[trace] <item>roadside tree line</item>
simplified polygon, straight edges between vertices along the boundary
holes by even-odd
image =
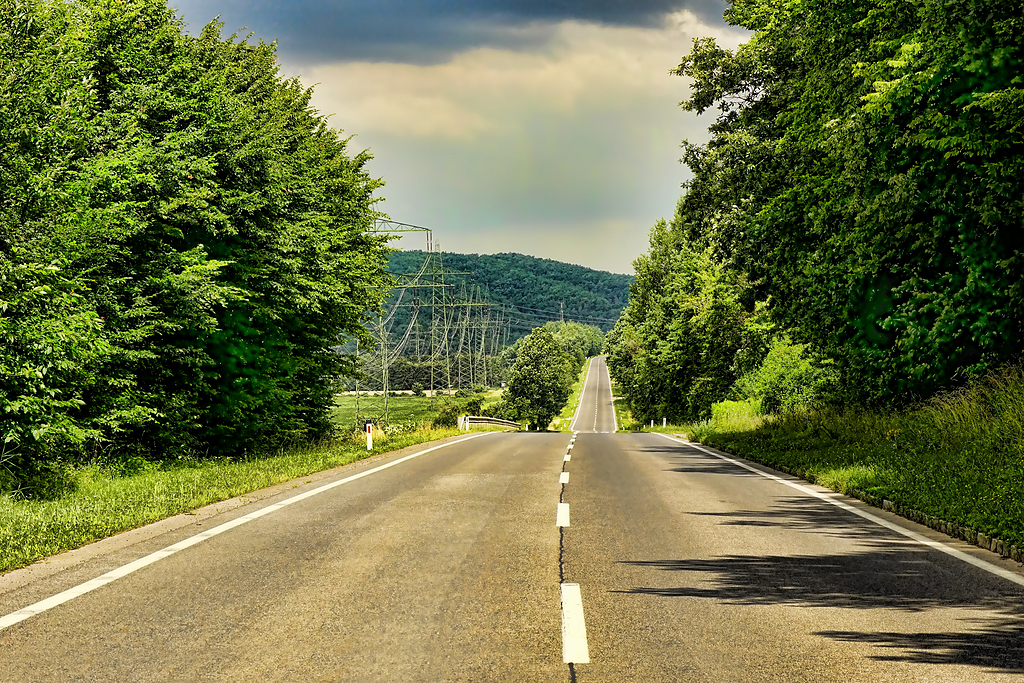
[[[381,184],[365,171],[368,154],[350,152],[348,142],[309,106],[310,90],[279,74],[274,46],[222,36],[216,22],[191,38],[163,0],[0,0],[0,329],[0,489],[22,488],[30,494],[33,478],[82,461],[131,465],[138,461],[266,451],[328,434],[327,412],[336,378],[352,372],[351,360],[330,351],[341,335],[364,337],[363,316],[378,306],[390,286],[385,239],[368,232],[375,217],[373,193]]]
[[[684,161],[694,172],[671,220],[653,226],[649,252],[637,259],[630,301],[607,340],[610,370],[639,420],[664,416],[679,421],[708,418],[713,402],[746,398],[767,412],[825,404],[900,405],[967,382],[1018,358],[1024,346],[1024,89],[1020,36],[1024,28],[1024,3],[990,0],[865,2],[734,0],[724,16],[754,35],[736,50],[721,49],[712,38],[698,38],[673,73],[690,79],[691,94],[681,107],[694,112],[718,111],[707,145],[684,143]]]

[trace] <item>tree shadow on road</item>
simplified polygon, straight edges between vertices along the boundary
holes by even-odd
[[[814,634],[840,641],[865,643],[892,650],[890,654],[871,655],[874,660],[926,664],[958,664],[988,668],[993,671],[1024,674],[1024,620],[1018,617],[990,621],[975,630],[952,633],[919,633],[823,631]]]
[[[998,577],[982,575],[968,568],[962,575],[935,569],[935,556],[919,546],[893,546],[891,542],[863,552],[847,554],[776,556],[731,555],[709,559],[626,561],[619,564],[687,574],[682,587],[640,587],[613,592],[664,597],[703,598],[736,605],[786,605],[833,608],[895,610],[916,613],[943,608],[986,610],[998,616],[977,619],[958,633],[864,633],[844,631],[819,632],[815,635],[843,641],[872,643],[892,651],[872,657],[879,660],[983,666],[1006,672],[1024,672],[1024,606],[1021,592]]]
[[[678,465],[665,470],[672,472],[706,474],[718,474],[745,477],[759,477],[760,475],[728,462],[711,456],[684,445],[673,447],[670,444],[668,449],[663,446],[635,446],[629,449],[633,452],[657,454],[673,465]]]
[[[689,512],[685,514],[704,517],[721,518],[720,524],[727,526],[772,527],[790,529],[846,538],[887,539],[902,541],[902,536],[818,499],[806,496],[776,498],[769,510],[737,510],[725,512]]]

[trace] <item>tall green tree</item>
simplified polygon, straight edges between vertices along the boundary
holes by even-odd
[[[326,414],[334,379],[352,371],[351,361],[331,351],[341,336],[363,336],[362,321],[388,291],[386,243],[370,231],[375,216],[373,192],[382,184],[366,173],[367,153],[349,154],[347,141],[309,106],[310,91],[279,75],[274,46],[221,37],[217,23],[192,38],[163,0],[0,0],[0,193],[0,252],[26,266],[21,281],[40,270],[31,264],[56,264],[67,307],[73,304],[83,323],[80,342],[67,343],[73,360],[52,373],[54,386],[75,399],[60,410],[86,437],[81,446],[95,452],[150,457],[187,453],[227,453],[272,449],[290,440],[323,437],[329,430]],[[25,301],[25,294],[12,291],[7,300]],[[18,436],[21,449],[36,447]]]
[[[734,53],[700,41],[676,71],[694,79],[694,93],[684,106],[700,112],[716,105],[721,112],[710,145],[687,153],[699,179],[684,199],[680,227],[697,243],[713,245],[770,293],[777,321],[841,362],[850,385],[863,387],[862,399],[888,401],[930,392],[1011,359],[1022,350],[1022,175],[1024,133],[1018,124],[1024,107],[1019,31],[1024,20],[1023,4],[991,0],[843,3],[816,0],[787,5],[754,0],[736,0],[726,17],[755,31],[753,39]]]
[[[526,337],[521,340],[515,362],[509,372],[508,386],[503,396],[508,412],[517,418],[545,428],[560,411],[568,399],[574,378],[573,361],[552,333],[543,327],[536,328]]]
[[[1014,358],[1024,350],[1024,231],[1024,128],[1024,87],[1020,33],[1024,25],[1024,3],[998,0],[872,0],[868,2],[733,0],[725,18],[753,32],[752,38],[735,50],[722,49],[710,38],[696,40],[674,72],[690,79],[693,91],[682,107],[695,112],[718,111],[710,143],[684,145],[684,160],[694,172],[669,226],[662,262],[681,250],[705,253],[750,284],[742,305],[749,313],[755,301],[768,302],[773,324],[812,356],[832,361],[848,400],[882,403],[900,402],[956,384]],[[642,297],[670,298],[656,286],[644,286],[628,307],[634,330],[651,310]],[[613,337],[642,347],[626,328]],[[660,271],[666,283],[678,269],[670,265]]]
[[[664,417],[674,421],[709,417],[712,403],[728,398],[733,384],[742,373],[761,361],[771,330],[758,325],[745,301],[749,289],[740,274],[715,259],[711,250],[695,251],[662,222],[651,231],[651,251],[634,262],[637,279],[631,289],[631,301],[606,340],[610,372],[624,393],[634,415],[642,421]]]

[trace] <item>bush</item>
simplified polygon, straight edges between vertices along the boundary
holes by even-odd
[[[516,419],[511,413],[511,407],[503,400],[500,400],[481,409],[480,414],[481,416],[512,420]]]
[[[432,423],[433,428],[455,427],[458,423],[458,417],[461,415],[479,415],[482,409],[483,397],[477,396],[465,401],[450,401],[445,403],[439,410]]]
[[[820,363],[808,357],[806,345],[793,343],[784,338],[775,340],[761,365],[755,370],[737,381],[734,386],[734,393],[750,401],[757,411],[763,414],[772,414],[810,408],[821,404],[833,391],[839,377],[830,363]]]

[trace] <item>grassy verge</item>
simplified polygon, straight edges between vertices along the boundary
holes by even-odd
[[[668,424],[664,426],[656,421],[653,427],[648,424],[641,425],[630,419],[630,426],[636,431],[672,434],[684,434],[695,440],[708,435],[724,433],[744,432],[755,429],[764,423],[768,418],[757,413],[748,401],[725,401],[712,405],[712,419],[696,423]],[[623,410],[628,413],[628,407],[623,405]]]
[[[615,415],[617,431],[636,431],[641,427],[637,421],[633,419],[629,406],[625,399],[620,396],[620,389],[613,379],[611,383],[611,388],[613,399],[613,407]]]
[[[709,422],[681,428],[690,438],[799,476],[832,489],[887,507],[962,539],[979,543],[978,534],[1002,540],[1004,555],[1012,544],[1024,548],[1024,371],[1012,367],[958,392],[943,395],[904,411],[829,410],[797,413],[766,419],[755,416],[751,408],[735,403]]]
[[[550,424],[548,428],[558,431],[569,431],[572,420],[579,403],[592,359],[588,359],[572,387],[571,393],[567,402],[560,413]]]
[[[380,453],[459,434],[457,428],[437,430],[423,430],[391,436],[375,433],[374,452],[366,452],[364,435],[356,434],[325,444],[305,447],[274,456],[241,460],[223,459],[198,461],[170,466],[153,466],[129,476],[117,476],[96,468],[83,468],[73,473],[74,487],[70,492],[55,500],[14,500],[8,496],[0,496],[0,573],[12,570],[42,558],[127,530],[292,479],[346,464]]]

